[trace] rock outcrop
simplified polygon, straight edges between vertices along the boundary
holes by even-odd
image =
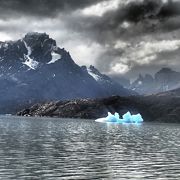
[[[180,89],[169,92],[168,94],[160,93],[156,95],[146,96],[137,96],[127,97],[113,96],[108,98],[98,99],[83,99],[67,101],[56,101],[38,104],[36,104],[29,108],[27,108],[17,113],[17,115],[24,116],[46,116],[51,117],[72,118],[76,118],[95,119],[107,116],[107,112],[112,112],[110,113],[118,112],[119,114],[123,114],[129,111],[134,114],[141,113],[145,121],[166,122],[180,122]]]

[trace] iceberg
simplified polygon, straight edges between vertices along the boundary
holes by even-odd
[[[104,118],[100,118],[95,120],[96,122],[113,123],[141,123],[143,122],[143,118],[142,118],[141,114],[132,115],[130,112],[128,112],[122,116],[122,119],[121,119],[119,114],[116,112],[114,115],[109,112],[108,111],[108,116]]]

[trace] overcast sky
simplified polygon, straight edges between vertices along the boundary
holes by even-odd
[[[140,73],[153,73],[162,67],[170,67],[180,72],[180,0],[0,0],[0,41],[20,39],[28,32],[34,31],[47,33],[56,40],[58,45],[68,50],[77,64],[82,65],[94,65],[102,72],[109,74],[123,74],[131,78]]]

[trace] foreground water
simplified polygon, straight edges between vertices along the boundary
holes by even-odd
[[[6,180],[7,179],[50,179],[54,180],[63,179],[123,179],[166,179],[171,180],[180,179],[180,126],[176,124],[155,124],[145,123],[141,125],[117,125],[113,124],[109,125],[86,120],[53,119],[8,117],[0,116],[0,179]]]

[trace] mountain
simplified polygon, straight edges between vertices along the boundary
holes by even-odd
[[[9,113],[16,110],[19,107],[24,107],[25,104],[31,104],[35,102],[39,102],[51,100],[60,100],[80,98],[87,98],[104,97],[114,95],[114,92],[106,91],[89,73],[85,71],[74,62],[70,54],[63,48],[59,48],[56,43],[56,41],[51,38],[45,33],[28,33],[21,39],[16,41],[0,42],[0,105],[0,113]],[[134,94],[130,91],[122,88],[122,95],[131,95]],[[121,91],[119,91],[117,95],[121,95]]]
[[[156,83],[160,85],[159,87],[159,91],[167,91],[178,88],[179,86],[180,88],[180,72],[173,71],[172,69],[168,68],[163,68],[155,74],[155,79]]]
[[[168,68],[162,68],[161,70],[156,73],[155,74],[153,78],[151,75],[147,74],[144,76],[143,76],[140,74],[138,78],[131,84],[130,89],[131,89],[139,93],[140,94],[153,94],[161,92],[165,92],[171,90],[176,89],[180,87],[180,72],[173,71],[172,69]]]
[[[17,113],[17,115],[22,116],[41,116],[71,118],[95,119],[102,117],[106,117],[108,112],[114,113],[117,112],[122,115],[128,111],[129,111],[133,114],[140,113],[145,121],[165,122],[174,123],[180,123],[180,89],[174,91],[170,91],[169,93],[164,95],[159,93],[158,95],[144,96],[122,97],[118,96],[114,96],[106,98],[98,99],[79,99],[67,101],[51,101],[49,102],[36,104]]]
[[[131,84],[129,79],[125,77],[118,74],[119,75],[115,74],[112,74],[110,75],[111,79],[112,79],[119,84],[126,88],[129,88]]]
[[[140,94],[150,94],[155,93],[157,89],[156,88],[156,84],[154,79],[151,75],[147,74],[144,76],[143,77],[140,73],[138,77],[131,85],[130,88],[135,91],[139,93]]]
[[[109,94],[125,96],[128,96],[129,94],[133,95],[137,95],[138,94],[130,90],[128,90],[118,83],[110,78],[110,77],[104,74],[101,74],[95,67],[91,65],[90,67],[82,66],[83,71],[87,73],[95,79],[93,80],[97,80],[95,81],[100,85],[103,90],[104,91],[105,91]]]

